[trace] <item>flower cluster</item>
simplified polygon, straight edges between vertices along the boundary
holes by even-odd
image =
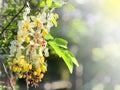
[[[47,42],[45,39],[45,37],[49,32],[51,28],[52,27],[54,26],[53,19],[55,19],[55,21],[58,17],[58,14],[54,13],[53,10],[49,10],[49,8],[45,7],[41,10],[41,12],[35,16],[31,16],[30,13],[30,8],[29,6],[25,8],[25,12],[23,14],[23,20],[18,21],[18,25],[17,38],[11,42],[10,51],[10,55],[12,58],[11,62],[10,63],[11,68],[13,72],[17,74],[18,78],[25,78],[27,82],[27,84],[31,84],[36,86],[41,80],[44,76],[44,74],[47,70],[47,63],[45,59],[45,57],[48,57],[49,55],[49,51],[47,46]]]

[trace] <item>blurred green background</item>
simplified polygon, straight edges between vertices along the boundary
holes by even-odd
[[[69,41],[69,50],[74,53],[75,56],[79,62],[80,66],[78,67],[74,67],[74,71],[73,74],[70,74],[67,68],[64,63],[59,57],[55,55],[51,55],[51,57],[47,58],[48,62],[48,70],[43,80],[40,84],[40,87],[35,89],[31,88],[31,90],[120,90],[120,0],[67,0],[67,5],[65,5],[60,9],[56,9],[56,12],[58,12],[60,16],[58,23],[58,27],[56,28],[52,28],[51,33],[53,36],[63,38]],[[19,90],[25,90],[23,86],[25,84],[23,79],[18,81],[19,82],[17,83],[21,85]]]

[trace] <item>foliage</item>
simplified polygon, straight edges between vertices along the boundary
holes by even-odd
[[[0,28],[1,35],[0,42],[1,47],[0,48],[0,53],[3,54],[9,54],[8,52],[10,52],[10,56],[7,62],[9,67],[18,77],[19,78],[26,78],[27,84],[31,84],[35,86],[40,82],[44,75],[44,74],[47,70],[47,62],[44,57],[48,57],[49,53],[49,48],[53,48],[50,50],[53,51],[54,50],[57,55],[63,59],[69,70],[71,74],[73,70],[73,63],[77,66],[79,66],[77,61],[72,53],[68,50],[67,46],[68,42],[65,40],[61,38],[54,38],[50,33],[51,27],[55,26],[56,28],[57,26],[57,20],[60,16],[56,13],[54,11],[55,8],[61,8],[64,3],[63,1],[49,0],[42,0],[36,1],[38,0],[32,0],[29,2],[32,7],[33,5],[33,9],[32,11],[28,3],[29,0],[25,1],[17,0],[19,1],[9,0],[7,2],[7,6],[2,8],[2,14],[0,18],[2,19],[1,26],[4,26]],[[9,21],[11,22],[6,22]]]

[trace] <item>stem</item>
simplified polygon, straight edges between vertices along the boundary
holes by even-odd
[[[9,82],[10,86],[12,90],[15,90],[13,85],[12,84],[10,80],[10,76],[9,75],[6,67],[3,61],[0,59],[0,63],[1,63],[5,73]]]
[[[26,78],[26,89],[29,90],[28,80]]]

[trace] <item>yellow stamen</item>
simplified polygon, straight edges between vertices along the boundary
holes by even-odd
[[[48,34],[48,31],[45,29],[42,30],[42,35],[45,36]]]
[[[42,27],[41,21],[37,19],[36,22],[37,27],[40,28]]]
[[[23,30],[28,30],[30,26],[28,25],[30,24],[26,23],[23,25]]]
[[[30,41],[30,37],[26,37],[25,40],[26,43],[29,43]]]
[[[17,39],[18,41],[22,41],[23,40],[23,36],[21,35],[17,37]]]

